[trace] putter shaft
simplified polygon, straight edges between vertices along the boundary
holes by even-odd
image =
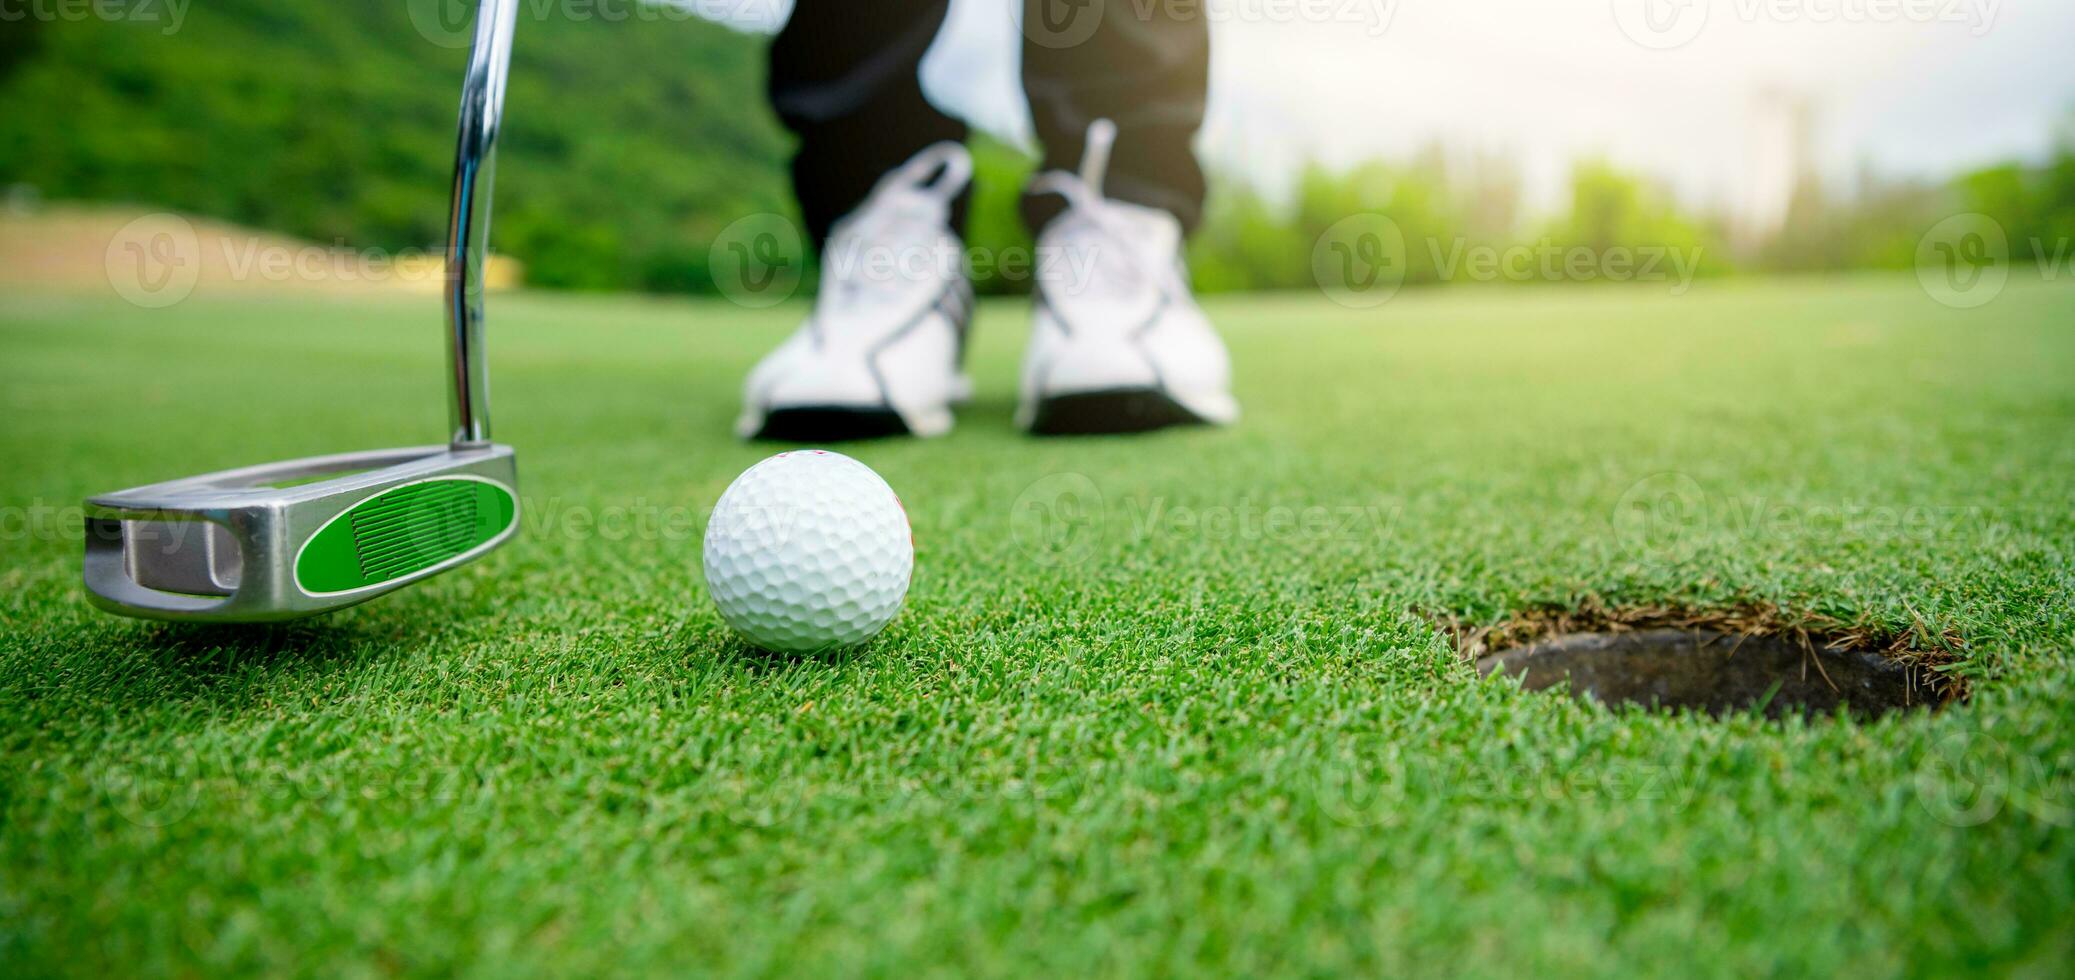
[[[487,360],[484,349],[484,273],[487,260],[496,153],[517,10],[517,0],[482,0],[478,12],[474,45],[464,82],[449,219],[445,292],[450,388],[451,443],[457,448],[487,444],[490,440]]]

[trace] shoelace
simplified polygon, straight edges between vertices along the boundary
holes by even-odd
[[[1090,124],[1079,174],[1055,170],[1042,174],[1031,183],[1032,191],[1058,194],[1066,200],[1069,210],[1054,220],[1055,226],[1046,237],[1054,239],[1052,243],[1069,250],[1084,249],[1116,253],[1123,261],[1096,263],[1108,276],[1117,278],[1112,287],[1128,292],[1149,281],[1167,285],[1170,278],[1179,279],[1180,272],[1163,253],[1158,235],[1149,235],[1144,222],[1126,212],[1103,195],[1103,185],[1117,133],[1116,125],[1105,117]]]
[[[824,268],[835,290],[823,292],[832,301],[846,305],[866,298],[898,295],[908,283],[903,273],[916,258],[902,254],[901,250],[934,246],[948,219],[950,204],[972,178],[973,164],[969,153],[957,143],[942,142],[927,148],[881,178],[863,204],[834,227],[824,251]],[[883,257],[873,253],[877,249],[894,249],[893,253]]]

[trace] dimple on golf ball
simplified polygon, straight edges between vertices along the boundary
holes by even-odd
[[[709,520],[704,538],[703,568],[708,589],[723,619],[749,643],[776,652],[807,653],[859,644],[882,630],[898,612],[909,586],[913,565],[912,533],[904,509],[889,485],[865,464],[825,449],[782,452],[748,469],[724,491]]]

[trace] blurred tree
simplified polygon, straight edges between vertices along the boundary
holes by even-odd
[[[1189,249],[1189,264],[1197,288],[1210,293],[1309,286],[1311,243],[1298,224],[1276,210],[1256,191],[1241,180],[1227,175],[1214,175],[1204,220]]]
[[[34,17],[17,17],[13,18],[0,18],[0,81],[1,83],[32,55],[37,48],[42,23]]]
[[[127,202],[182,210],[326,242],[390,249],[437,247],[444,235],[459,83],[467,51],[421,35],[403,4],[332,4],[313,0],[215,0],[193,6],[177,34],[156,23],[114,19],[46,24],[39,42],[0,83],[0,184],[34,184],[47,198]],[[527,5],[521,12],[498,177],[495,243],[527,262],[529,278],[539,285],[584,289],[669,288],[711,284],[697,247],[737,217],[792,208],[783,169],[787,141],[762,102],[762,42],[680,13],[608,19],[573,5]]]

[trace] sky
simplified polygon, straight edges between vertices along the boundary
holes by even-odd
[[[1203,0],[1213,24],[1213,76],[1202,150],[1214,168],[1241,173],[1274,193],[1309,159],[1340,167],[1371,156],[1401,157],[1429,145],[1507,154],[1522,166],[1530,210],[1561,208],[1570,162],[1591,155],[1654,176],[1693,204],[1734,207],[1753,194],[1753,175],[1779,147],[1766,139],[1766,105],[1805,99],[1814,120],[1813,163],[1834,182],[1867,167],[1886,176],[1933,178],[1994,160],[2042,157],[2075,106],[2075,3],[2070,0]],[[1027,141],[1028,118],[1016,83],[1021,0],[953,0],[952,13],[923,67],[925,87],[939,105],[990,131]],[[785,15],[767,1],[736,7],[737,25],[769,29]]]

